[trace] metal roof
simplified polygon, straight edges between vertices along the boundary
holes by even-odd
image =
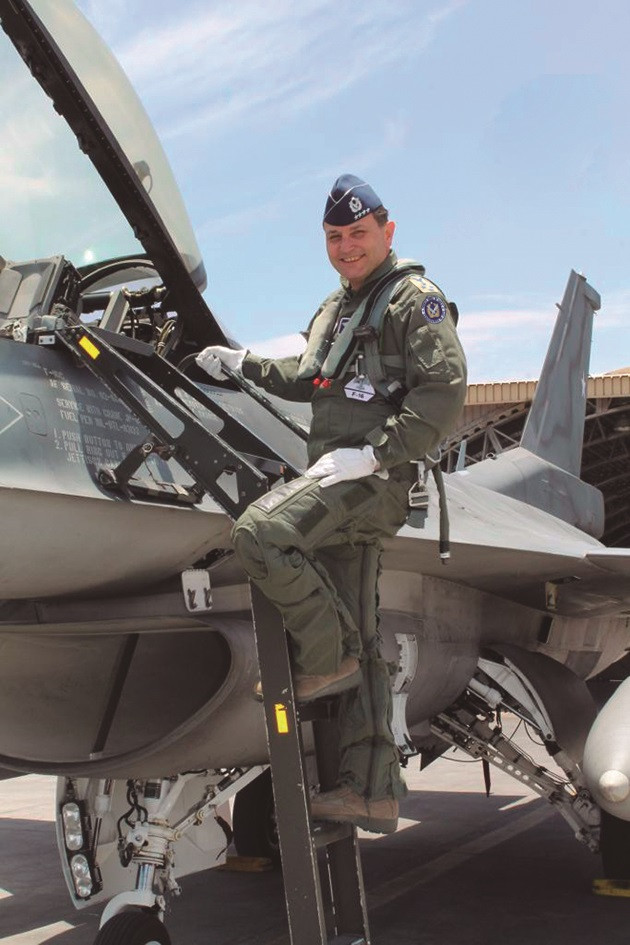
[[[483,382],[469,385],[466,401],[466,407],[470,406],[513,403],[524,401],[531,402],[538,382],[534,380],[526,381]],[[588,378],[587,395],[590,398],[630,397],[630,368]]]

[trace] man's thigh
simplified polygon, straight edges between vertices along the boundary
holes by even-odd
[[[363,479],[338,483],[323,489],[317,480],[301,477],[271,491],[253,503],[236,523],[235,530],[246,528],[255,532],[258,540],[264,544],[272,544],[282,548],[296,547],[306,553],[329,546],[393,534],[404,521],[405,506],[401,489],[393,495],[390,484],[372,475]]]

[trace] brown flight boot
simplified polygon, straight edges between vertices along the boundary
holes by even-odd
[[[399,813],[399,805],[397,799],[389,798],[374,800],[363,797],[346,785],[333,790],[315,795],[311,800],[311,816],[313,820],[331,821],[337,823],[349,823],[368,831],[379,833],[392,833],[396,831]]]
[[[301,702],[308,702],[321,697],[333,695],[358,686],[361,681],[361,672],[358,659],[351,656],[345,656],[342,660],[339,669],[336,673],[324,675],[315,675],[295,674],[294,682],[296,701]]]
[[[324,675],[294,674],[294,687],[296,701],[302,703],[309,702],[321,697],[333,695],[358,686],[361,681],[361,672],[358,660],[354,657],[347,656],[342,659],[339,669],[336,673]],[[261,683],[259,680],[254,687],[254,695],[257,700],[262,701],[263,696]]]

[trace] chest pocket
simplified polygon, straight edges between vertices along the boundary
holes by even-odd
[[[424,375],[429,378],[442,381],[449,381],[453,379],[453,372],[446,359],[442,345],[438,334],[429,328],[421,326],[409,336],[408,343],[412,358],[420,367]]]

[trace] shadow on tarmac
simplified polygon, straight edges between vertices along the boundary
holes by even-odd
[[[373,945],[503,945],[506,941],[513,945],[584,945],[602,941],[609,945],[627,945],[630,926],[630,899],[597,898],[591,894],[592,879],[600,875],[599,859],[576,842],[564,822],[540,799],[524,803],[519,795],[413,790],[401,805],[401,828],[395,835],[362,838],[362,853]],[[17,936],[19,945],[53,942],[57,945],[91,945],[98,929],[100,907],[76,912],[71,904],[58,865],[53,825],[48,822],[0,818],[0,886],[12,895],[0,900],[0,943]],[[280,873],[243,874],[211,870],[182,879],[183,897],[173,900],[167,923],[174,945],[246,945],[277,945],[288,940]]]

